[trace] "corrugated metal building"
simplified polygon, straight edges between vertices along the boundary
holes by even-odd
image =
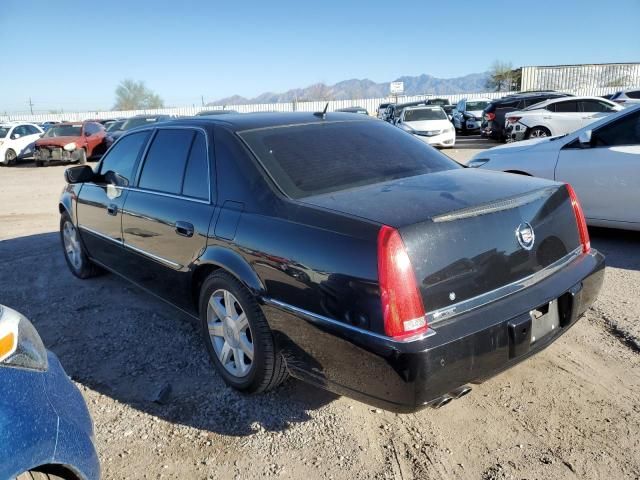
[[[557,65],[553,66],[526,66],[521,68],[521,91],[550,89],[563,91],[568,90],[578,91],[609,87],[631,87],[640,85],[640,63],[612,63],[606,64]]]

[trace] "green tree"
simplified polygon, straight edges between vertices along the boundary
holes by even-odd
[[[489,77],[486,84],[487,88],[497,91],[502,91],[519,90],[520,86],[520,70],[514,70],[511,62],[495,61],[490,68],[489,73]]]
[[[143,81],[135,81],[131,79],[124,79],[117,87],[115,91],[116,101],[113,110],[128,110],[149,109],[164,108],[164,103],[160,96],[147,88]]]

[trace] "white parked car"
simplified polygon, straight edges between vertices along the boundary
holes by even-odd
[[[30,123],[16,122],[9,122],[7,123],[0,123],[0,163],[6,165],[14,164],[19,159],[32,156],[34,149],[34,143],[45,132],[39,127]]]
[[[508,113],[505,120],[507,140],[518,141],[531,138],[556,136],[569,133],[612,113],[621,110],[622,107],[611,101],[598,97],[588,97],[564,97],[551,99],[531,106],[525,109]]]
[[[542,177],[571,184],[577,193],[589,225],[636,230],[640,230],[640,106],[633,106],[597,121],[573,133],[561,137],[539,138],[502,145],[479,153],[469,162],[469,166]]]
[[[399,127],[412,134],[429,145],[441,147],[454,147],[456,138],[455,129],[441,106],[428,106],[408,107],[403,110],[397,123]]]
[[[617,92],[609,99],[612,101],[623,106],[629,106],[637,104],[640,104],[640,88],[631,89]]]
[[[458,102],[452,114],[452,121],[455,128],[464,134],[476,132],[479,132],[483,118],[483,110],[488,106],[491,101],[489,98],[465,98]]]

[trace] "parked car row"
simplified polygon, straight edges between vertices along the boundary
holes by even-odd
[[[545,136],[508,144],[480,152],[470,161],[469,166],[534,176],[569,183],[574,187],[582,203],[588,225],[636,230],[640,230],[640,211],[637,207],[640,203],[640,104],[611,113],[604,117],[583,120],[588,124],[571,133],[553,137]],[[571,97],[571,101],[578,103],[583,101],[576,97]],[[606,102],[607,108],[610,102],[600,99],[592,102]]]

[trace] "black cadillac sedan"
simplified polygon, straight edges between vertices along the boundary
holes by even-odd
[[[278,386],[288,375],[386,409],[408,412],[427,406],[439,407],[471,390],[467,383],[485,380],[548,346],[574,324],[595,299],[603,280],[604,257],[592,248],[580,206],[571,186],[536,178],[464,168],[402,130],[381,121],[347,113],[275,113],[193,118],[150,124],[122,135],[94,169],[82,165],[66,170],[67,185],[59,202],[61,238],[68,266],[75,275],[84,279],[105,270],[114,272],[200,320],[211,360],[229,385],[244,392],[262,392]]]

